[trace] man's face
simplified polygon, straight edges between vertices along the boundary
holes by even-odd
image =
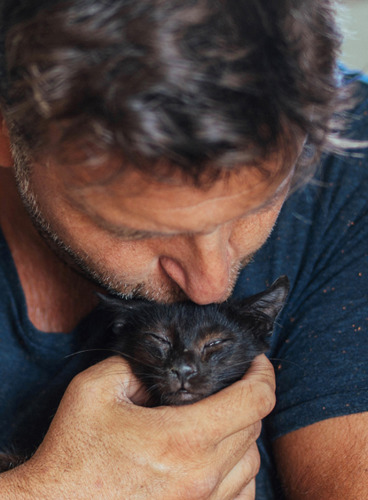
[[[114,172],[113,165],[103,163],[89,167],[67,166],[49,162],[32,165],[29,175],[22,174],[19,186],[23,200],[42,234],[55,243],[59,253],[93,280],[106,288],[127,296],[142,296],[153,300],[168,302],[188,298],[200,304],[223,301],[230,295],[239,271],[262,245],[270,233],[287,193],[291,175],[277,174],[277,165],[271,166],[272,178],[267,180],[257,168],[246,168],[218,180],[208,187],[199,188],[184,182],[178,173],[170,182],[160,182],[152,177],[130,169],[122,173]]]

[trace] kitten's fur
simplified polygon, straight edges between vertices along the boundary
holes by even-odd
[[[273,285],[263,292],[238,301],[230,300],[224,303],[201,306],[189,302],[169,305],[159,304],[139,300],[125,301],[101,295],[103,307],[113,315],[110,327],[115,335],[114,347],[130,364],[134,373],[146,387],[150,395],[150,405],[179,405],[194,402],[216,392],[242,377],[250,365],[255,356],[266,351],[269,346],[269,338],[272,333],[275,319],[283,307],[288,291],[288,278],[282,275]]]
[[[245,374],[255,356],[267,350],[275,321],[285,302],[289,288],[289,282],[287,276],[281,276],[266,290],[258,294],[239,300],[230,300],[224,303],[199,306],[190,302],[166,305],[140,300],[131,300],[127,301],[101,295],[100,311],[102,310],[106,318],[106,335],[112,334],[111,350],[117,352],[129,362],[134,373],[146,388],[149,396],[148,405],[180,405],[194,402],[218,391],[239,379]],[[0,471],[6,470],[23,461],[15,456],[0,453]]]

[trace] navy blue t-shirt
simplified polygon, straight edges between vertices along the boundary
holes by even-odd
[[[277,321],[269,357],[273,360],[277,382],[277,403],[274,411],[265,421],[259,444],[262,460],[261,470],[257,478],[257,500],[281,500],[282,496],[274,466],[271,445],[274,440],[287,433],[321,420],[368,410],[368,158],[367,149],[339,156],[325,156],[313,181],[289,197],[268,240],[241,274],[234,292],[235,296],[245,296],[261,291],[283,273],[289,276],[291,287],[287,304]],[[26,449],[32,449],[52,417],[58,402],[71,378],[90,361],[82,356],[67,356],[85,345],[88,334],[88,317],[69,335],[39,332],[29,320],[23,291],[5,239],[0,234],[0,284],[1,290],[0,319],[0,449],[15,443]],[[368,139],[368,82],[360,81],[362,98],[351,126],[351,138]]]

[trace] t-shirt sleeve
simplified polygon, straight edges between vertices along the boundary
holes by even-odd
[[[331,249],[331,253],[337,252],[326,265],[316,269],[315,274],[311,276],[309,286],[304,289],[297,307],[287,314],[277,348],[272,355],[274,360],[277,382],[277,406],[269,422],[273,439],[288,432],[324,419],[368,410],[368,257],[367,252],[368,232],[362,223],[355,222],[354,227],[346,235],[346,244],[341,248]],[[348,254],[341,262],[336,257],[341,253]]]
[[[344,157],[326,159],[324,171],[317,186],[309,188],[309,194],[314,190],[314,213],[308,213],[308,203],[298,205],[299,225],[304,224],[305,245],[294,246],[302,254],[298,256],[299,267],[293,279],[289,302],[282,317],[282,325],[270,355],[275,367],[277,387],[277,406],[266,423],[271,439],[275,439],[286,433],[325,419],[355,413],[368,411],[368,152],[363,150]],[[362,124],[365,137],[368,138],[368,124]],[[280,227],[280,235],[287,229]],[[298,232],[295,228],[295,238],[298,239]]]

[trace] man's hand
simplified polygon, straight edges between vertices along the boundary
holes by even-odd
[[[117,357],[108,359],[79,374],[68,387],[46,436],[36,453],[27,463],[2,475],[0,479],[0,487],[3,499],[20,500],[24,498],[51,499],[175,499],[209,499],[222,500],[238,498],[249,500],[254,499],[254,478],[259,468],[259,455],[255,442],[260,432],[262,419],[272,410],[275,401],[273,368],[265,356],[258,356],[243,379],[218,393],[194,404],[185,406],[148,408],[137,405],[143,401],[143,393],[124,360]]]

